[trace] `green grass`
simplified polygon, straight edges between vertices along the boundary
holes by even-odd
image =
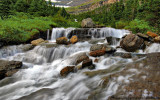
[[[2,41],[9,42],[24,43],[29,40],[33,38],[38,33],[47,31],[47,29],[51,29],[52,27],[50,26],[61,27],[79,27],[80,25],[81,24],[77,23],[73,21],[75,20],[67,19],[59,15],[57,15],[53,17],[36,17],[29,15],[28,15],[25,13],[17,13],[16,15],[12,16],[11,16],[7,19],[4,20],[0,19],[0,38]]]
[[[32,38],[33,36],[41,31],[46,31],[47,29],[51,29],[51,25],[57,26],[56,25],[50,18],[44,17],[30,17],[23,15],[24,16],[20,16],[16,15],[18,16],[10,16],[10,18],[3,20],[0,19],[0,34],[1,40],[3,40],[7,42],[25,42]]]

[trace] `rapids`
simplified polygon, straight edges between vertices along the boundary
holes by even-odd
[[[109,97],[115,94],[118,89],[119,85],[123,81],[129,84],[129,79],[132,75],[124,76],[119,76],[118,79],[109,82],[105,88],[99,88],[103,82],[102,78],[107,75],[107,76],[114,72],[110,72],[103,74],[94,75],[91,77],[84,74],[86,72],[90,70],[88,69],[79,70],[75,73],[68,74],[68,76],[64,78],[60,76],[60,70],[67,66],[75,65],[75,59],[77,59],[78,55],[82,53],[88,53],[91,45],[88,41],[84,42],[79,42],[75,44],[67,46],[61,45],[56,45],[52,42],[50,42],[54,44],[53,47],[48,47],[44,45],[37,46],[30,50],[23,50],[30,44],[24,45],[19,45],[3,47],[0,51],[0,59],[22,61],[25,68],[20,70],[15,74],[11,77],[8,77],[0,81],[0,100],[86,100],[95,90],[99,91],[99,95],[94,97],[100,100],[105,100]],[[98,58],[100,59],[99,63],[93,63],[97,66],[93,71],[103,70],[116,68],[123,69],[125,64],[133,62],[133,59],[126,59],[118,57],[113,57],[111,56],[107,57],[103,56]],[[110,28],[103,28],[99,30],[97,29],[89,29],[88,34],[92,36],[92,39],[99,38],[103,38],[111,36],[113,37],[122,38],[124,35],[129,34],[127,30],[118,30]],[[76,29],[70,28],[66,29],[62,28],[55,28],[52,32],[51,37],[49,37],[49,30],[48,33],[48,39],[51,38],[50,41],[55,41],[55,39],[59,37],[64,36],[68,37],[71,32]],[[155,52],[159,50],[160,44],[153,44],[142,53]],[[119,45],[119,41],[117,41],[111,46],[115,46]],[[100,36],[96,38],[96,34],[100,34]],[[89,57],[94,60],[96,58]]]

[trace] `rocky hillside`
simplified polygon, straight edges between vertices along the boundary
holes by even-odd
[[[68,8],[68,12],[74,14],[81,13],[87,11],[93,10],[97,8],[107,4],[112,3],[119,1],[120,0],[86,0],[86,2],[84,1],[85,2],[81,4],[80,2],[79,5],[72,7]],[[72,3],[74,3],[73,1]]]

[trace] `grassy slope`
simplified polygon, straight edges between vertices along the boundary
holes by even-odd
[[[19,43],[24,43],[31,39],[37,34],[41,32],[44,32],[48,30],[46,29],[51,29],[52,27],[50,26],[61,27],[80,27],[80,23],[75,22],[74,19],[67,19],[58,14],[53,17],[38,17],[32,16],[26,13],[17,13],[16,15],[12,16],[10,16],[10,18],[4,20],[0,19],[0,41],[4,41],[10,43],[8,42]]]
[[[13,16],[10,18],[6,20],[0,20],[0,34],[1,40],[8,42],[22,42],[22,43],[27,41],[33,37],[33,36],[41,31],[44,31],[51,28],[51,24],[52,25],[56,26],[57,25],[48,18],[46,17],[41,17],[29,18],[28,16],[24,16],[24,15],[20,17],[16,16],[17,17]]]

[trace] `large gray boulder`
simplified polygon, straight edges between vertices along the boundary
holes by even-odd
[[[143,39],[134,34],[130,34],[128,35],[121,41],[120,46],[125,50],[129,52],[134,52],[139,49],[143,49],[145,45],[144,42],[144,40]]]
[[[90,18],[86,18],[88,19],[83,19],[81,25],[82,28],[94,28],[96,26],[92,19]]]

